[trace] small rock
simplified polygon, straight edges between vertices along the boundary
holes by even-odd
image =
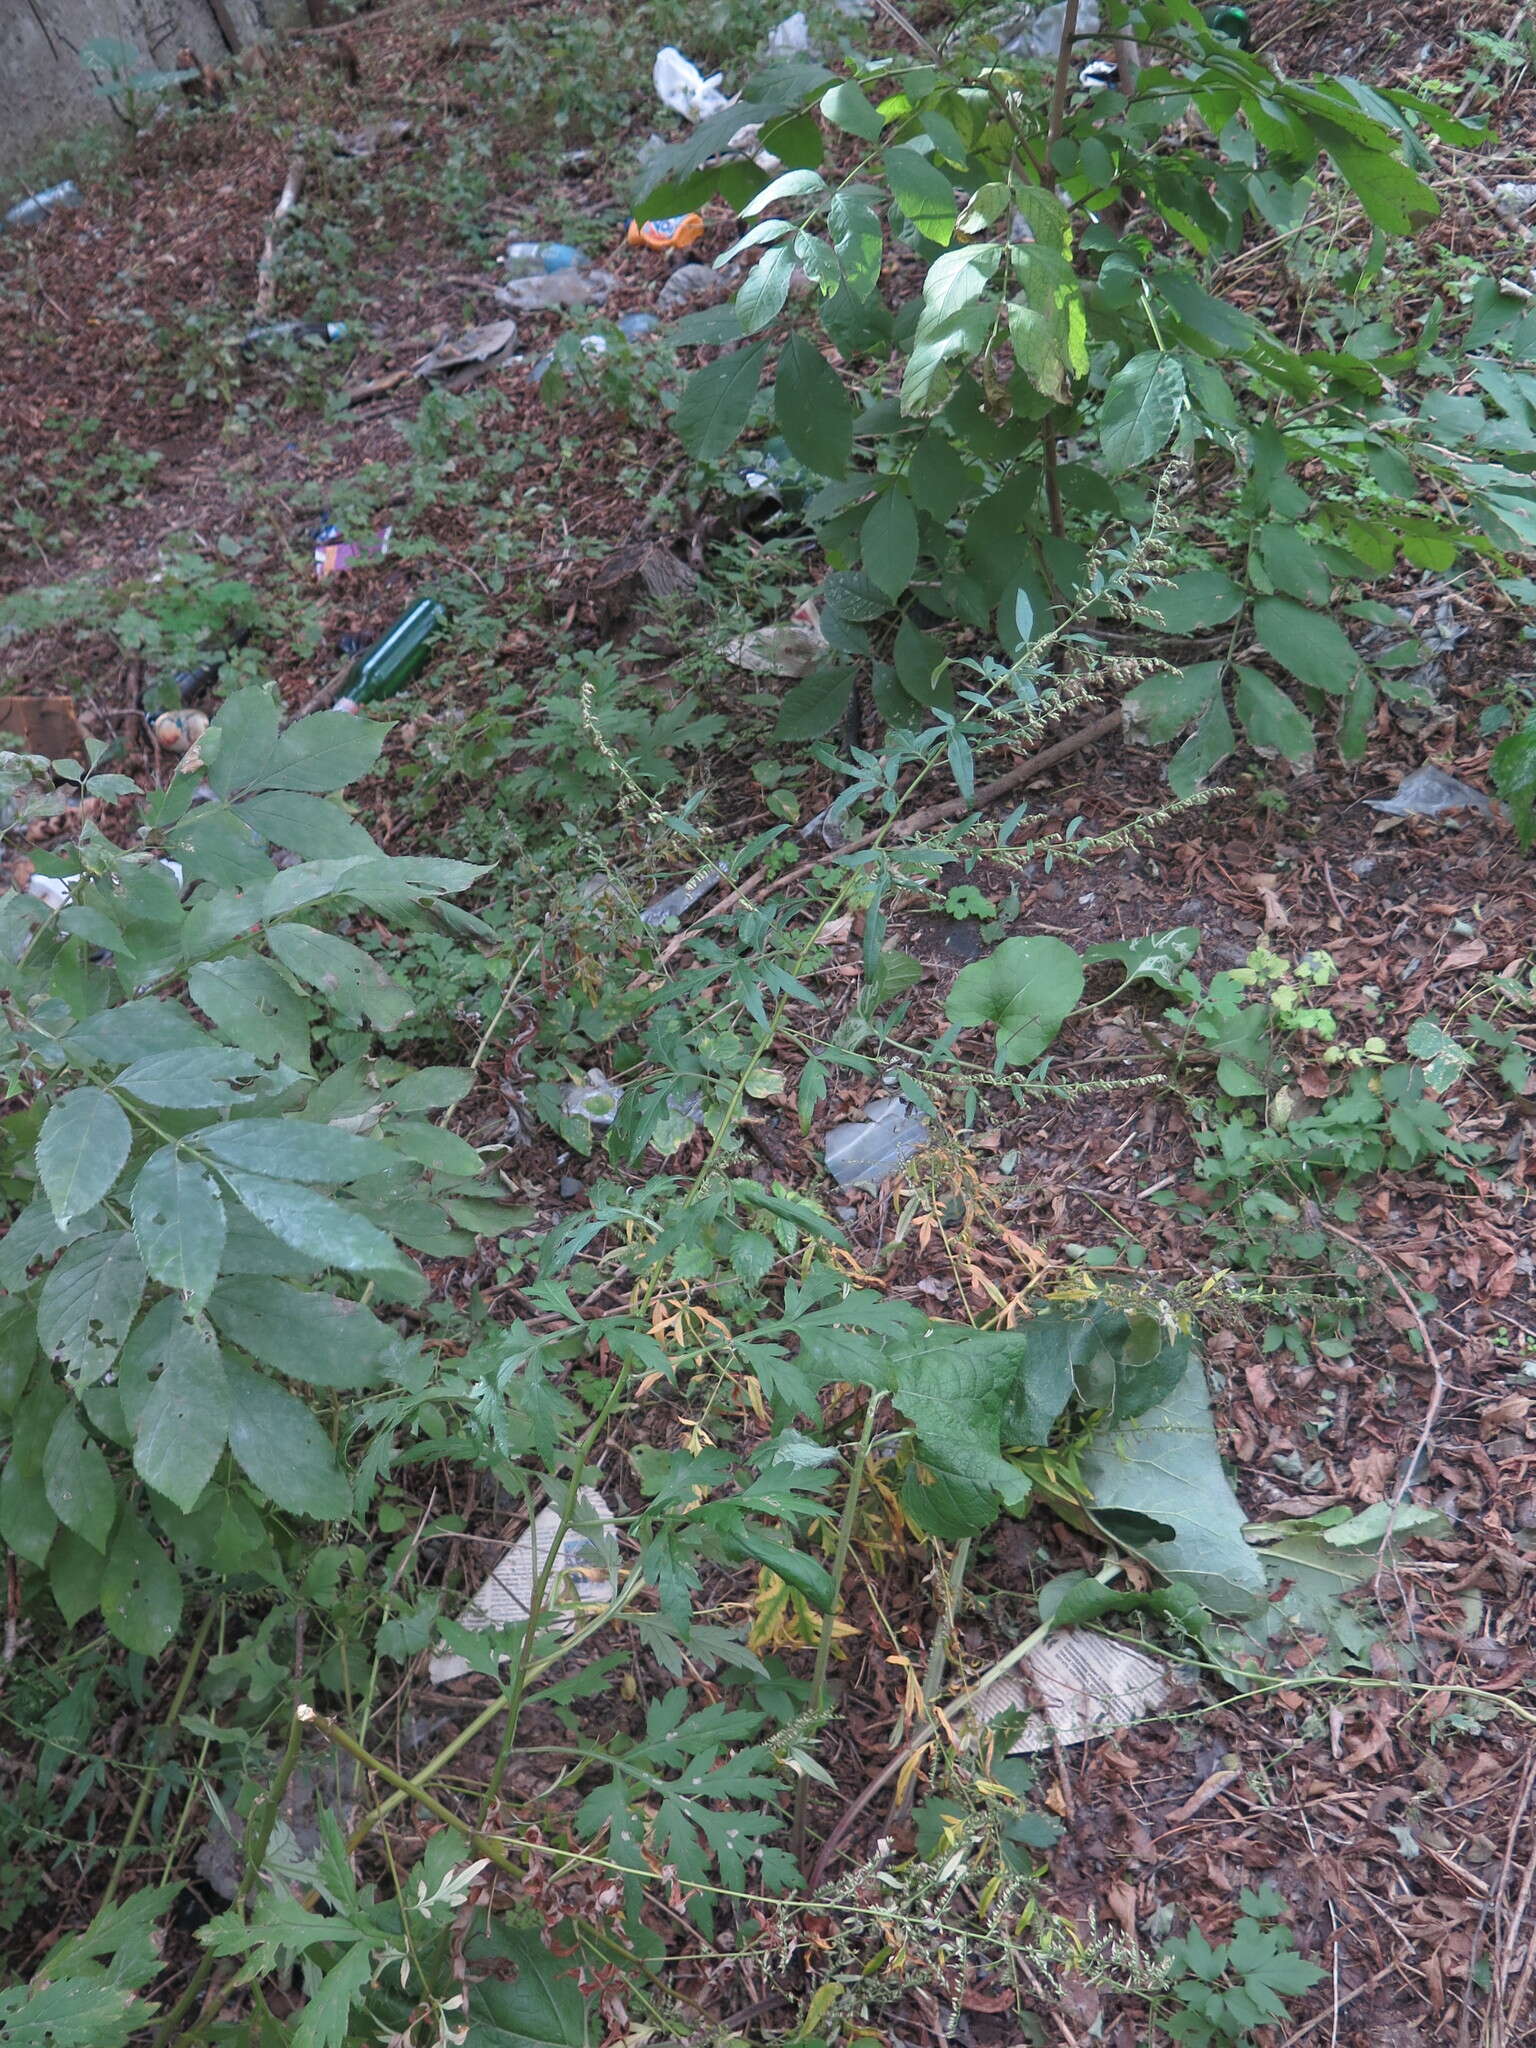
[[[583,1192],[583,1183],[575,1177],[567,1175],[562,1178],[559,1184],[559,1194],[562,1200],[574,1200]]]

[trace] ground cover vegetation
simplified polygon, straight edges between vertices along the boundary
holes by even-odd
[[[1,2021],[27,2048],[698,2044],[1518,2042],[1536,2009],[1529,1480],[1536,1444],[1528,1204],[1536,697],[1527,645],[1536,435],[1530,232],[1518,218],[1530,43],[1520,20],[1114,5],[1037,59],[1003,10],[814,7],[788,49],[772,5],[529,8],[480,4],[359,9],[224,76],[95,51],[120,148],[71,159],[84,203],[0,244],[4,689],[72,700],[79,758],[0,754],[8,891],[0,900],[0,1538],[6,1553]],[[490,314],[505,240],[560,238],[613,277],[600,306],[521,315],[517,345],[448,389],[408,366]],[[423,594],[442,608],[426,667],[390,703],[333,708],[350,659]],[[669,259],[625,244],[625,223],[698,208],[718,283],[647,333]],[[741,97],[689,126],[654,101],[650,60],[670,42]],[[1446,809],[1367,811],[1430,762]],[[212,719],[189,755],[156,719],[192,698]],[[364,548],[345,576],[313,575],[331,528]],[[794,663],[752,651],[804,603]]]

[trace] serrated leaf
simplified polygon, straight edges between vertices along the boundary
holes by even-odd
[[[201,1303],[217,1280],[227,1230],[223,1205],[213,1178],[194,1160],[168,1144],[153,1154],[139,1173],[132,1192],[131,1209],[135,1238],[144,1264],[153,1278]]]
[[[378,721],[335,711],[324,711],[295,722],[280,734],[258,786],[262,789],[326,795],[366,776],[378,760],[388,729]]]
[[[73,1405],[59,1414],[44,1449],[42,1473],[47,1501],[60,1523],[100,1553],[105,1553],[117,1509],[116,1491],[106,1460],[97,1444],[87,1436]]]
[[[915,511],[908,493],[899,483],[881,492],[865,518],[861,532],[861,547],[864,569],[871,581],[895,603],[910,586],[915,571],[919,547],[919,534]]]
[[[814,670],[791,688],[782,700],[773,736],[774,743],[819,738],[833,729],[845,714],[853,689],[855,672],[845,666],[830,666]]]
[[[220,1163],[273,1177],[336,1185],[387,1170],[398,1162],[392,1149],[377,1138],[367,1138],[298,1117],[241,1119],[201,1130],[190,1140]]]
[[[759,259],[743,281],[736,294],[735,307],[742,333],[749,336],[769,326],[779,314],[787,300],[794,269],[793,250],[782,246],[771,249]]]
[[[311,1006],[270,961],[248,955],[194,965],[188,974],[188,993],[226,1039],[257,1059],[279,1059],[301,1071],[309,1066]]]
[[[1347,691],[1359,668],[1358,657],[1346,634],[1332,618],[1282,598],[1264,598],[1255,603],[1253,612],[1254,630],[1260,645],[1300,682],[1338,696]]]
[[[113,1187],[127,1158],[132,1141],[131,1125],[119,1104],[103,1090],[92,1086],[75,1089],[49,1109],[36,1148],[38,1174],[56,1219],[62,1226],[94,1207]]]
[[[222,1177],[241,1204],[283,1242],[329,1266],[352,1272],[382,1272],[401,1269],[405,1263],[391,1239],[357,1211],[302,1184],[221,1168]]]
[[[111,1539],[100,1591],[102,1617],[113,1636],[129,1650],[148,1657],[158,1656],[175,1637],[182,1613],[182,1585],[178,1574],[155,1538],[137,1517],[125,1510]]]
[[[787,342],[780,357],[774,387],[774,410],[778,426],[794,457],[817,474],[838,479],[845,475],[852,444],[853,410],[840,378],[818,349],[802,335],[795,335]]]
[[[1315,755],[1315,739],[1310,722],[1273,682],[1260,671],[1241,664],[1237,667],[1236,713],[1252,745],[1262,753],[1277,754],[1297,765],[1309,765]]]
[[[259,1493],[287,1512],[324,1520],[342,1519],[350,1512],[352,1494],[329,1442],[314,1416],[297,1398],[232,1359],[225,1362],[230,1399],[229,1446],[233,1457]]]
[[[1231,621],[1241,608],[1245,597],[1237,584],[1221,570],[1209,568],[1185,572],[1147,590],[1138,600],[1138,609],[1150,615],[1167,632],[1181,635],[1199,632]]]
[[[710,460],[726,454],[739,437],[754,407],[768,343],[761,342],[728,353],[690,375],[673,420],[673,427],[687,452],[697,460]]]
[[[958,208],[952,183],[928,158],[905,146],[887,148],[881,156],[894,200],[908,220],[924,237],[946,247],[953,239]]]
[[[49,1357],[70,1367],[79,1386],[93,1385],[112,1366],[131,1327],[148,1279],[131,1231],[100,1233],[69,1248],[47,1277],[38,1301],[38,1341]]]
[[[1083,994],[1083,965],[1075,951],[1061,940],[1039,935],[1007,940],[986,959],[965,967],[955,979],[946,1003],[946,1015],[951,1023],[967,1027],[989,1022],[997,1027],[998,1055],[1005,1065],[1030,1064],[1046,1050]]]
[[[317,1385],[351,1388],[369,1384],[376,1377],[378,1364],[394,1340],[391,1330],[362,1305],[333,1295],[299,1289],[268,1277],[225,1278],[210,1299],[207,1312],[225,1338],[260,1361],[291,1378]]]
[[[348,941],[308,925],[295,923],[275,925],[267,934],[271,952],[296,978],[310,986],[343,1017],[365,1018],[380,1030],[393,1030],[415,1013],[414,999],[374,957]]]
[[[192,1513],[225,1447],[230,1411],[230,1398],[224,1362],[202,1317],[192,1326],[195,1337],[168,1349],[160,1371],[138,1415],[133,1452],[134,1467],[146,1484],[170,1500],[182,1513]]]
[[[885,119],[864,94],[848,81],[839,81],[824,94],[820,102],[820,113],[830,124],[865,141],[878,141],[885,126]]]
[[[254,1080],[260,1071],[256,1061],[242,1051],[215,1045],[195,1050],[157,1054],[134,1063],[117,1076],[116,1085],[140,1100],[159,1107],[181,1109],[224,1108],[242,1099],[235,1083]]]
[[[1102,403],[1098,424],[1102,457],[1110,474],[1121,474],[1151,460],[1172,439],[1185,398],[1185,376],[1177,357],[1154,350],[1135,355],[1111,379]]]

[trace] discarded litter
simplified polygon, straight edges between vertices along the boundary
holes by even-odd
[[[1077,1744],[1151,1716],[1168,1704],[1176,1689],[1168,1665],[1123,1642],[1083,1630],[1064,1629],[1048,1637],[1022,1660],[1024,1676],[1005,1675],[982,1689],[964,1708],[973,1724],[987,1725],[1007,1713],[1027,1713],[1029,1718],[1008,1749],[1010,1756],[1046,1750],[1056,1744]]]
[[[575,345],[583,355],[594,358],[605,355],[608,351],[607,337],[595,333],[581,337]],[[527,373],[532,382],[540,382],[557,360],[557,350],[549,350],[531,363]]]
[[[582,253],[571,245],[555,242],[513,241],[508,243],[503,260],[509,278],[516,278],[553,273],[582,267]]]
[[[641,911],[641,922],[657,928],[670,918],[684,915],[723,882],[730,879],[725,869],[713,862],[701,868],[685,882],[661,896]]]
[[[797,11],[776,24],[768,36],[766,54],[771,61],[782,61],[794,56],[808,55],[811,49],[807,18],[803,11]]]
[[[929,1143],[929,1124],[900,1099],[892,1096],[871,1105],[867,1121],[837,1125],[826,1133],[825,1168],[841,1187],[877,1186]]]
[[[695,124],[724,108],[731,102],[720,89],[723,74],[717,73],[705,79],[695,65],[673,46],[666,46],[658,51],[653,66],[653,84],[658,97],[669,109]]]
[[[343,693],[359,706],[398,695],[425,667],[431,638],[444,619],[442,607],[434,598],[421,598],[404,611],[375,643],[356,657],[344,680]]]
[[[321,579],[342,574],[365,560],[381,559],[387,554],[392,534],[392,526],[385,526],[376,532],[371,543],[352,542],[341,539],[338,530],[333,527],[322,528],[314,537],[314,563],[316,576]]]
[[[368,123],[356,130],[343,133],[333,131],[332,144],[337,153],[347,157],[359,159],[374,155],[378,150],[401,143],[410,138],[413,132],[413,122],[402,118]]]
[[[822,632],[816,607],[808,604],[799,608],[787,624],[762,627],[727,643],[723,651],[727,660],[749,672],[797,679],[809,673],[830,651]]]
[[[582,1119],[600,1128],[611,1126],[616,1119],[624,1092],[622,1086],[611,1081],[599,1069],[590,1069],[585,1083],[570,1084],[561,1096],[561,1110],[563,1115]]]
[[[243,350],[281,341],[290,341],[321,346],[341,341],[352,331],[346,322],[328,322],[286,321],[261,325],[247,332],[240,343]]]
[[[34,872],[27,882],[25,893],[44,904],[49,910],[58,911],[68,907],[73,901],[73,887],[83,879],[79,872],[57,877]],[[184,872],[180,864],[168,858],[157,858],[154,864],[169,872],[179,892],[184,886]]]
[[[1369,808],[1388,815],[1432,817],[1463,808],[1485,813],[1491,810],[1490,799],[1482,792],[1432,764],[1426,764],[1404,777],[1394,795],[1386,799],[1366,800]]]
[[[151,728],[156,744],[165,751],[184,755],[199,741],[208,728],[210,721],[204,713],[194,710],[163,713],[156,717]]]
[[[514,312],[529,313],[556,310],[573,306],[601,303],[614,287],[616,280],[606,271],[577,267],[517,277],[495,288],[494,296],[499,304]]]
[[[626,244],[631,247],[642,247],[654,251],[679,251],[692,247],[705,233],[705,221],[697,212],[647,221],[630,220],[626,232]]]
[[[658,329],[661,324],[655,316],[641,312],[632,312],[621,316],[617,323],[621,333],[626,339],[635,340]]]
[[[1024,24],[1003,46],[1004,53],[1011,56],[1021,56],[1044,62],[1054,61],[1059,54],[1068,10],[1065,0],[1055,0],[1055,4],[1045,7]],[[1101,23],[1097,0],[1083,0],[1075,16],[1075,36],[1090,36],[1098,34]]]
[[[572,1525],[561,1535],[562,1512],[550,1504],[539,1511],[522,1537],[509,1548],[458,1618],[458,1627],[475,1633],[529,1622],[541,1576],[545,1577],[539,1617],[564,1635],[574,1627],[576,1607],[601,1607],[612,1599],[614,1590],[598,1544],[588,1532]],[[600,1492],[586,1486],[577,1492],[579,1518],[605,1532],[612,1529],[612,1515]],[[466,1659],[441,1645],[430,1658],[429,1675],[435,1685],[466,1674],[472,1667]]]
[[[79,190],[73,181],[66,181],[30,196],[11,206],[3,216],[4,225],[14,227],[35,225],[57,208],[77,208],[81,202]]]
[[[734,266],[725,270],[718,270],[708,265],[691,263],[679,267],[668,277],[657,296],[658,310],[664,315],[672,315],[692,306],[723,300],[730,294],[736,275]]]
[[[495,369],[509,353],[516,339],[518,329],[515,319],[482,324],[441,342],[412,366],[415,375],[422,380],[439,379],[447,389],[456,393],[464,391]]]

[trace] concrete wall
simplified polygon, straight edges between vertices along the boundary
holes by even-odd
[[[145,69],[173,69],[177,51],[188,47],[199,58],[218,64],[231,54],[218,17],[222,15],[239,47],[304,17],[303,0],[117,0],[0,0],[0,192],[12,197],[24,189],[19,176],[51,147],[107,123],[122,129],[79,57],[80,49],[96,37],[111,37],[132,45],[142,55]]]

